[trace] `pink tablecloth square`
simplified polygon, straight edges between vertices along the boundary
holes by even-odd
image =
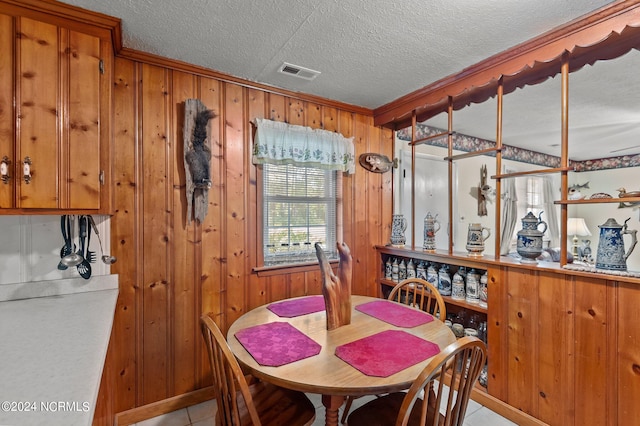
[[[325,306],[324,297],[320,295],[321,296],[312,296],[279,302],[272,303],[267,308],[280,317],[295,317],[325,310]]]
[[[359,340],[337,347],[335,352],[338,357],[368,376],[387,377],[425,360],[439,353],[440,349],[438,345],[401,330],[387,330]]]
[[[379,300],[366,303],[356,306],[357,310],[398,327],[410,328],[425,324],[434,320],[433,316],[423,311],[386,300]]]
[[[266,366],[280,366],[319,354],[322,347],[310,338],[288,323],[284,322],[274,322],[242,329],[234,334],[237,339],[259,364]]]

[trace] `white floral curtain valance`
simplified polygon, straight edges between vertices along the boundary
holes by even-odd
[[[253,164],[260,164],[268,163],[273,164],[290,164],[345,172],[349,174],[355,173],[355,152],[353,137],[347,139],[339,133],[290,124],[264,119],[256,119],[255,123],[257,127],[253,152]]]

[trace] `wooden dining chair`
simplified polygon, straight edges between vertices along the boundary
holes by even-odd
[[[429,313],[444,322],[446,318],[446,306],[444,301],[436,286],[421,278],[408,278],[397,284],[391,291],[387,299],[399,302],[414,307],[418,308]]]
[[[408,305],[420,309],[429,313],[444,323],[446,317],[446,305],[441,295],[436,287],[424,279],[416,278],[408,278],[397,284],[391,291],[387,299]],[[350,396],[346,398],[345,407],[340,422],[345,423],[354,400],[359,397]]]
[[[398,392],[389,394],[373,400],[353,411],[347,419],[348,426],[415,426],[462,426],[472,390],[482,370],[486,360],[486,345],[476,337],[466,336],[449,345],[430,361],[413,383],[408,392]],[[443,392],[445,383],[449,383],[449,392]]]
[[[217,405],[216,426],[280,426],[284,425],[299,426],[310,426],[315,419],[315,406],[304,393],[283,388],[266,382],[255,380],[247,380],[223,335],[209,314],[201,316],[201,328],[206,344],[213,375],[214,392]]]

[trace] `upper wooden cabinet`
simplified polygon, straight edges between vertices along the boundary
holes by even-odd
[[[42,13],[0,3],[0,113],[0,214],[39,213],[66,211],[110,213],[111,137],[110,114],[113,49],[109,31],[47,13]]]

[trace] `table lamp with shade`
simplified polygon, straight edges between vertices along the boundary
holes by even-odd
[[[574,260],[578,260],[578,237],[585,236],[590,236],[592,235],[587,226],[583,218],[568,218],[567,227],[567,235],[573,235],[572,246],[572,253]]]

